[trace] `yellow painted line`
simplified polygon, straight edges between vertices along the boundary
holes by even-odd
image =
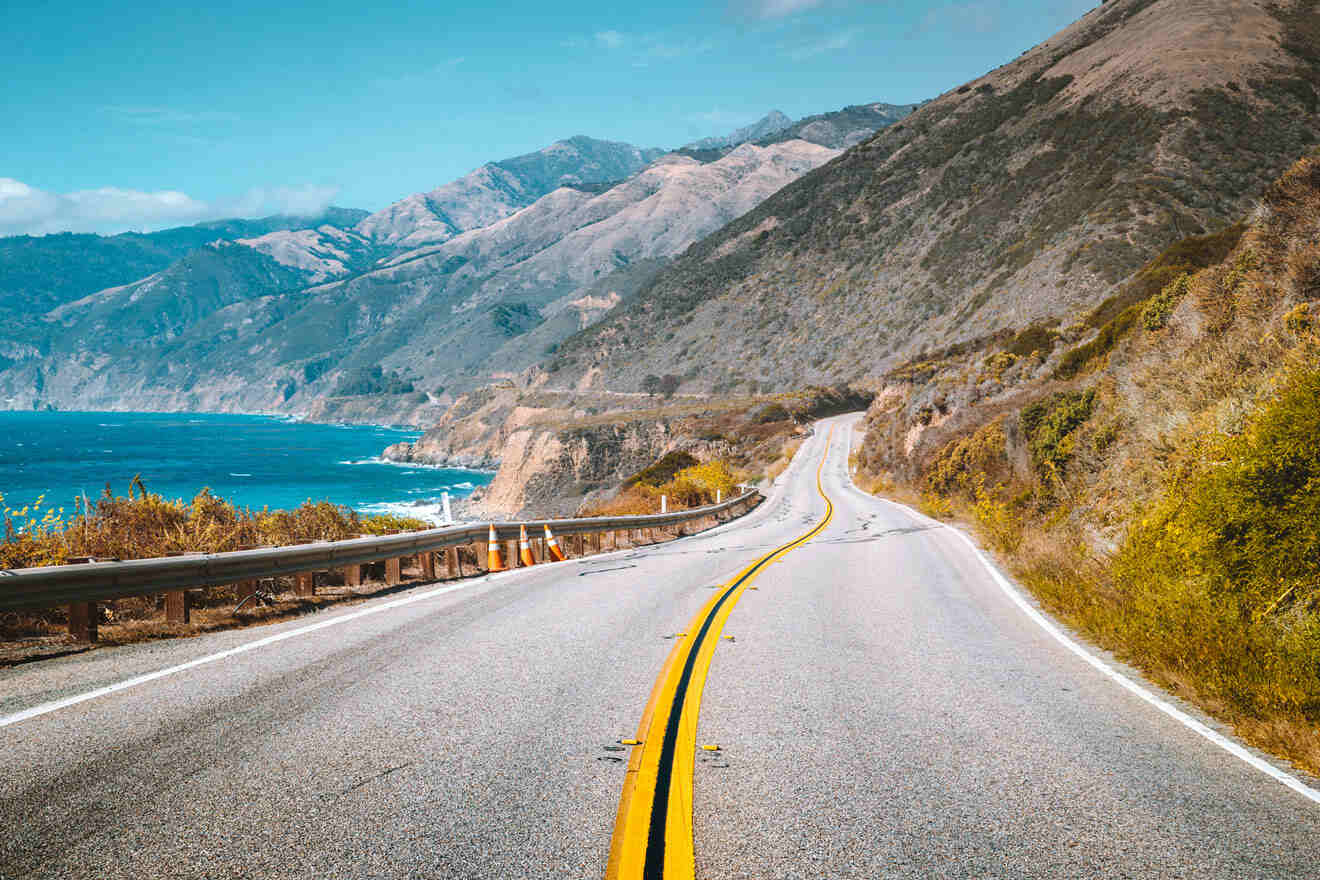
[[[702,692],[723,626],[743,593],[763,569],[819,534],[831,521],[834,508],[820,481],[829,450],[832,427],[816,475],[817,490],[827,506],[824,517],[810,531],[753,561],[706,602],[687,628],[688,637],[677,642],[666,660],[644,710],[636,737],[643,744],[633,751],[625,776],[606,871],[606,880],[691,880],[695,875],[692,817],[693,774],[696,746],[696,732]]]

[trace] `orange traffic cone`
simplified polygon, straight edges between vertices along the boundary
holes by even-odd
[[[506,570],[506,566],[501,556],[495,530],[492,523],[489,528],[488,551],[488,570],[492,572],[497,572]]]
[[[525,525],[520,525],[519,552],[519,558],[521,566],[531,566],[537,563],[532,553],[526,532]]]
[[[566,555],[560,547],[548,526],[544,525],[545,542],[549,555],[556,561],[565,561]]]

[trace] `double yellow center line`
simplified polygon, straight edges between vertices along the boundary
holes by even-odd
[[[723,626],[744,591],[764,568],[821,532],[831,521],[834,507],[820,483],[833,429],[826,437],[826,452],[816,470],[816,486],[827,508],[823,519],[806,533],[755,560],[714,595],[691,621],[684,637],[677,640],[653,688],[638,729],[639,744],[630,758],[617,814],[605,880],[678,880],[695,876],[692,818],[693,778],[697,723],[703,688]]]

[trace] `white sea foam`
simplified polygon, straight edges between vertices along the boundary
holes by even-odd
[[[360,512],[368,514],[389,515],[422,519],[437,525],[447,524],[441,503],[417,501],[418,502],[382,502],[362,505],[358,508]]]
[[[228,476],[235,477],[250,477],[253,475],[250,473],[237,473],[231,472]]]
[[[458,489],[470,489],[474,488],[474,484],[466,481],[453,484],[453,488]]]
[[[376,456],[370,458],[355,460],[341,460],[337,464],[349,466],[376,465],[409,468],[411,473],[423,470],[444,470],[457,471],[472,470],[465,468],[419,462],[407,462],[393,461]],[[453,485],[452,488],[466,489],[475,487],[472,482],[461,482]]]

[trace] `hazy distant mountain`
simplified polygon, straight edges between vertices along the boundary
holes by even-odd
[[[377,364],[399,372],[419,390],[403,398],[354,403],[358,416],[378,420],[411,417],[445,388],[464,389],[537,363],[561,341],[627,301],[671,259],[802,175],[838,156],[838,150],[799,139],[743,145],[698,158],[576,136],[523,156],[488,164],[445,186],[406,198],[373,215],[335,215],[336,223],[237,221],[189,229],[177,249],[141,266],[152,271],[95,291],[49,300],[28,311],[24,323],[0,327],[0,397],[10,406],[323,412],[324,398],[340,389],[339,378]]]
[[[367,212],[332,207],[318,217],[271,216],[266,218],[221,220],[149,233],[125,233],[111,236],[65,233],[37,236],[0,237],[0,315],[26,320],[56,307],[106,288],[136,281],[161,270],[196,249],[219,239],[228,240],[261,236],[279,230],[292,230],[324,225],[349,229],[367,216]]]
[[[743,142],[765,146],[798,139],[835,149],[844,149],[853,146],[904,117],[919,105],[873,104],[846,107],[841,110],[811,116],[795,122],[776,109],[754,125],[743,128],[723,137],[705,138],[682,147],[677,152],[705,162],[718,160]]]
[[[703,138],[685,145],[682,149],[694,151],[708,150],[734,147],[747,142],[757,141],[787,129],[793,125],[793,120],[778,110],[773,110],[756,122],[738,129],[727,135]]]
[[[339,378],[367,365],[397,370],[421,389],[468,386],[537,362],[548,349],[628,297],[668,259],[754,206],[782,186],[837,155],[836,151],[799,140],[763,148],[746,144],[714,163],[668,154],[613,188],[561,187],[499,222],[420,248],[398,249],[369,266],[379,247],[357,232],[331,228],[273,232],[256,238],[208,245],[141,281],[92,294],[49,313],[41,358],[20,358],[0,375],[0,392],[18,407],[40,400],[62,406],[261,410],[307,408],[336,388]],[[348,277],[316,284],[343,271]]]
[[[737,390],[881,377],[891,365],[920,354],[1041,321],[1064,329],[1105,299],[1156,253],[1189,235],[1216,231],[1245,217],[1282,170],[1320,143],[1320,10],[1313,1],[1261,5],[1247,0],[1109,0],[1039,46],[985,76],[949,91],[778,193],[692,248],[604,321],[561,346],[553,381],[634,390],[655,363],[692,376],[690,388]]]
[[[748,138],[752,142],[763,145],[799,138],[817,144],[837,149],[844,149],[854,146],[880,130],[901,120],[919,106],[915,104],[897,105],[882,103],[847,106],[841,110],[806,117],[781,129],[756,138]]]
[[[461,178],[430,191],[409,196],[362,220],[356,231],[383,244],[402,247],[443,241],[463,232],[487,226],[527,206],[560,186],[620,181],[633,175],[663,153],[662,149],[644,149],[628,144],[575,136],[529,154],[486,164]]]

